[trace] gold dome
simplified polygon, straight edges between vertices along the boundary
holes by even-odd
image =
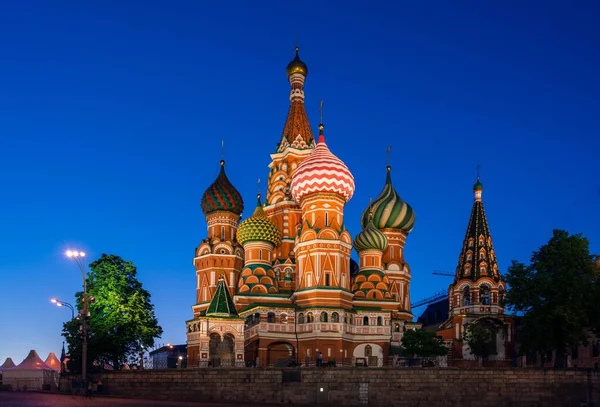
[[[295,73],[299,73],[306,77],[308,72],[308,70],[307,66],[304,62],[300,60],[298,52],[299,52],[299,47],[296,47],[296,53],[295,57],[288,65],[286,69],[286,70],[288,77]]]

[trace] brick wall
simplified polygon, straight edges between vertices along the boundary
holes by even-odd
[[[425,368],[404,369],[374,368],[276,369],[265,370],[248,368],[234,369],[198,369],[125,371],[109,373],[96,376],[96,380],[102,376],[105,389],[110,395],[140,398],[197,401],[230,401],[260,403],[315,404],[354,406],[362,405],[391,407],[400,406],[475,406],[479,407],[496,406],[547,406],[600,407],[600,370],[491,369]]]

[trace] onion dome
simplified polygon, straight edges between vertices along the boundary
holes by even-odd
[[[474,191],[482,191],[483,189],[483,184],[480,182],[479,177],[478,177],[476,182],[473,187]]]
[[[243,245],[250,241],[263,241],[270,242],[273,246],[277,246],[281,242],[282,238],[281,233],[273,222],[268,219],[262,208],[260,199],[261,197],[259,193],[256,209],[251,217],[241,222],[237,230],[237,241]]]
[[[239,192],[231,183],[225,173],[225,161],[221,160],[220,164],[221,168],[218,176],[214,183],[204,192],[201,202],[202,211],[206,215],[216,211],[223,211],[232,212],[239,215],[243,212],[244,206],[242,198]]]
[[[388,165],[386,183],[384,188],[379,196],[363,214],[361,222],[364,228],[368,224],[369,210],[373,212],[373,223],[376,228],[381,229],[399,229],[409,234],[414,227],[415,221],[415,214],[411,206],[404,201],[395,190],[392,184],[391,177],[391,167]]]
[[[287,75],[289,78],[292,74],[296,73],[299,73],[306,77],[308,72],[308,70],[307,66],[304,62],[300,60],[299,55],[299,47],[296,47],[295,52],[296,50],[296,54],[295,57],[288,65],[286,69]]]
[[[383,252],[388,246],[388,240],[386,236],[374,226],[372,221],[373,215],[370,211],[368,217],[368,222],[366,227],[359,233],[357,235],[354,240],[354,247],[358,253],[365,250],[378,250]]]
[[[307,158],[301,162],[294,173],[290,185],[292,195],[295,201],[299,203],[305,196],[313,193],[324,192],[335,193],[341,196],[347,203],[353,196],[355,187],[354,178],[347,166],[327,148],[323,132],[323,125],[319,124],[320,131],[318,144]]]

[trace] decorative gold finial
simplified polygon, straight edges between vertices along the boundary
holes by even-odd
[[[260,200],[260,195],[261,191],[260,186],[260,178],[258,178],[257,185],[257,193],[259,197]]]

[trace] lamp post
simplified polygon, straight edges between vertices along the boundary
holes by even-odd
[[[65,306],[71,310],[72,315],[72,319],[74,319],[74,307],[70,304],[66,302],[59,300],[55,298],[53,298],[52,297],[51,302],[55,304],[59,307]]]
[[[85,384],[87,375],[87,325],[88,307],[87,288],[85,268],[84,262],[85,252],[74,250],[66,250],[66,256],[74,260],[81,272],[83,283],[83,304],[82,333],[83,337],[82,346],[82,379]]]

